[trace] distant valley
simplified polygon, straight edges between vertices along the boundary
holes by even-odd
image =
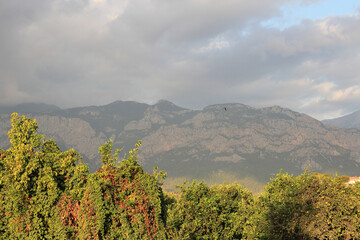
[[[142,140],[139,156],[139,161],[150,173],[154,164],[168,173],[167,185],[172,186],[186,179],[204,179],[210,183],[217,183],[237,181],[256,191],[281,169],[294,174],[299,174],[307,168],[311,171],[351,175],[360,175],[360,130],[356,129],[360,125],[351,125],[343,119],[328,120],[321,122],[307,115],[277,106],[265,108],[255,108],[238,103],[213,105],[200,110],[191,110],[182,108],[166,100],[162,100],[153,105],[128,101],[118,101],[102,106],[91,106],[66,109],[61,109],[53,105],[39,104],[19,105],[11,108],[0,107],[0,148],[5,149],[9,147],[9,141],[6,134],[10,127],[10,114],[15,111],[38,120],[39,132],[49,138],[53,138],[63,150],[73,148],[82,154],[92,172],[100,166],[98,148],[110,138],[114,140],[115,148],[124,148],[121,154],[125,154],[138,140]],[[348,125],[351,129],[340,128]],[[360,114],[351,117],[355,119]]]

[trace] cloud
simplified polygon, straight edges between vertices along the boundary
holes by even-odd
[[[228,41],[219,39],[213,39],[215,40],[210,41],[208,45],[201,47],[194,52],[203,53],[215,50],[220,50],[224,48],[229,47],[229,45],[230,45]]]
[[[179,1],[157,0],[101,0],[53,1],[35,0],[31,2],[16,0],[0,2],[0,28],[1,32],[0,55],[5,57],[0,60],[0,80],[4,88],[0,88],[0,105],[31,101],[49,102],[64,107],[94,104],[105,104],[118,99],[153,103],[160,99],[169,99],[182,106],[193,108],[221,102],[239,102],[256,106],[280,105],[321,118],[335,112],[339,114],[357,110],[359,72],[357,64],[360,59],[360,42],[359,15],[335,16],[317,20],[307,20],[283,30],[263,26],[262,22],[282,14],[281,7],[286,4],[299,2],[294,0],[255,1],[235,0],[185,0]],[[303,4],[313,4],[308,0]]]
[[[337,101],[355,100],[360,100],[360,86],[354,86],[344,89],[335,91],[329,99],[330,101],[339,102]]]

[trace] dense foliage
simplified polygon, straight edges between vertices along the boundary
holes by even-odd
[[[81,161],[81,156],[73,149],[62,153],[53,140],[45,140],[43,136],[37,134],[37,126],[36,121],[13,114],[12,121],[12,129],[9,133],[11,147],[5,151],[1,150],[0,165],[0,239],[127,239],[131,238],[140,239],[162,239],[166,238],[165,224],[166,216],[164,205],[164,198],[159,179],[164,173],[160,172],[153,175],[147,174],[137,162],[137,152],[139,144],[127,156],[119,162],[116,157],[119,151],[112,155],[112,141],[107,142],[99,148],[103,165],[97,172],[90,174],[87,167]]]
[[[306,172],[296,177],[281,172],[265,187],[264,192],[256,196],[238,184],[208,186],[203,182],[184,183],[180,188],[180,194],[174,195],[165,193],[161,187],[165,174],[155,168],[153,175],[146,173],[137,161],[137,153],[140,143],[121,160],[117,158],[120,150],[113,152],[111,140],[100,146],[99,151],[101,155],[102,166],[96,173],[89,173],[87,166],[81,162],[81,156],[73,149],[62,152],[54,141],[38,134],[36,121],[13,113],[12,120],[12,128],[9,132],[11,147],[6,150],[0,150],[0,239],[360,239],[360,184],[346,185],[348,177],[333,176]]]
[[[210,187],[202,182],[198,183],[194,182],[188,186],[185,185],[181,186],[181,194],[179,200],[171,206],[168,213],[169,215],[168,226],[171,231],[171,236],[177,239],[183,238],[188,239],[241,239],[246,233],[249,222],[248,218],[252,210],[254,199],[252,195],[249,191],[245,190],[238,184],[214,186]]]
[[[333,177],[316,173],[310,174],[305,173],[297,177],[294,177],[287,174],[280,173],[265,188],[265,193],[258,199],[262,204],[262,212],[264,215],[265,226],[264,233],[267,239],[360,239],[360,183],[353,186],[346,185],[347,177]]]
[[[0,233],[2,239],[46,239],[58,236],[61,232],[58,212],[55,206],[63,194],[71,194],[82,188],[84,182],[83,178],[88,171],[86,166],[80,163],[76,165],[75,163],[79,161],[81,157],[76,151],[70,150],[62,153],[53,140],[44,140],[43,136],[36,134],[37,126],[35,120],[31,120],[24,117],[19,118],[15,113],[12,119],[12,128],[9,134],[11,146],[8,150],[1,152],[0,165],[1,170],[0,175]]]

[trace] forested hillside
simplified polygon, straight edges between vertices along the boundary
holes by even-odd
[[[7,239],[360,239],[360,183],[350,185],[346,183],[349,178],[345,176],[334,176],[305,172],[299,176],[295,176],[280,172],[265,187],[261,194],[254,195],[239,184],[209,186],[202,182],[185,183],[180,187],[177,195],[166,193],[161,186],[166,174],[155,167],[153,174],[148,174],[138,162],[138,153],[140,142],[122,159],[118,159],[119,151],[113,151],[113,141],[109,140],[99,147],[101,167],[95,173],[89,173],[89,169],[81,160],[81,155],[74,150],[61,151],[55,142],[37,133],[37,122],[22,115],[12,114],[12,126],[9,135],[11,145],[7,150],[0,150],[0,239]]]

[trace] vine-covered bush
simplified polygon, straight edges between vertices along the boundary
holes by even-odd
[[[162,171],[153,175],[146,173],[137,162],[137,154],[139,143],[128,155],[126,159],[118,161],[116,157],[119,151],[112,155],[112,141],[105,143],[99,150],[102,156],[103,167],[93,174],[89,174],[88,169],[81,161],[81,156],[73,149],[62,153],[53,140],[45,140],[44,136],[37,134],[37,126],[36,121],[13,114],[12,119],[12,128],[9,134],[11,146],[8,150],[0,150],[0,239],[7,239],[162,239],[166,238],[165,223],[164,198],[158,177],[165,177]]]
[[[95,173],[90,175],[80,206],[79,238],[84,239],[166,239],[164,223],[165,213],[162,208],[163,200],[163,193],[158,181],[154,176],[145,172],[141,166],[137,163],[136,154],[138,150],[139,143],[134,150],[130,151],[126,159],[117,164],[106,156],[102,156],[104,166]],[[103,147],[108,147],[112,142],[108,142]]]
[[[80,176],[88,172],[88,168],[80,162],[80,155],[73,149],[62,153],[53,140],[45,140],[42,135],[37,134],[37,126],[36,121],[13,114],[12,117],[12,128],[9,132],[11,147],[7,150],[1,152],[0,159],[0,164],[1,168],[0,175],[0,235],[2,239],[42,239],[57,238],[62,231],[58,220],[59,217],[55,207],[62,194],[67,192],[71,193],[71,188],[81,189],[81,180]]]

